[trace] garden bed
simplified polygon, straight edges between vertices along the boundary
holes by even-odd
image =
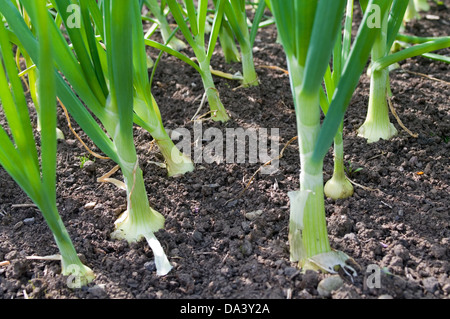
[[[80,289],[69,289],[66,277],[60,276],[60,263],[56,261],[27,260],[26,256],[46,256],[58,253],[53,237],[39,211],[30,204],[30,200],[0,167],[0,260],[10,264],[0,267],[0,298],[121,298],[125,299],[154,298],[237,298],[241,299],[288,298],[297,299],[322,298],[317,289],[319,282],[330,275],[311,271],[301,272],[289,261],[288,236],[289,208],[288,192],[299,188],[299,154],[297,141],[286,147],[277,172],[271,175],[258,174],[245,192],[238,196],[261,164],[198,163],[194,172],[170,179],[164,169],[154,164],[162,159],[156,148],[152,148],[150,135],[142,129],[135,129],[136,143],[151,205],[166,217],[166,228],[156,234],[174,267],[164,278],[156,276],[153,253],[145,242],[130,244],[110,239],[117,216],[126,209],[126,194],[111,184],[97,183],[97,179],[115,167],[112,161],[98,159],[83,166],[87,153],[68,128],[65,116],[60,112],[58,122],[67,139],[58,143],[57,199],[59,211],[77,250],[97,276],[93,283]],[[393,298],[450,298],[449,228],[450,152],[450,66],[419,57],[401,63],[401,68],[391,72],[392,102],[401,120],[418,137],[414,138],[399,126],[395,118],[390,118],[400,133],[391,140],[367,144],[355,131],[364,122],[369,96],[369,78],[363,74],[344,121],[344,147],[346,164],[358,170],[350,178],[356,183],[354,196],[344,200],[325,200],[331,247],[350,255],[361,268],[353,283],[346,277],[343,285],[331,294],[332,298],[376,298],[389,296]],[[260,31],[255,44],[254,54],[261,85],[250,88],[239,88],[239,83],[216,77],[217,88],[232,119],[225,124],[206,121],[202,123],[203,131],[213,126],[225,132],[227,128],[279,128],[281,148],[297,134],[295,117],[288,75],[279,70],[264,67],[275,66],[286,69],[285,54],[276,40],[276,27],[270,26]],[[163,121],[168,129],[186,128],[193,133],[195,125],[191,120],[198,108],[203,92],[201,79],[195,70],[175,58],[164,55],[156,72],[153,93],[161,109]],[[408,24],[404,33],[420,36],[441,36],[450,34],[450,1],[445,0],[446,8],[440,11],[434,2],[428,17]],[[240,64],[226,65],[219,49],[212,59],[213,68],[232,73],[239,70]],[[381,279],[379,288],[368,285],[370,264],[379,267]],[[331,177],[333,167],[331,152],[325,159],[325,181]],[[79,134],[85,136],[76,124],[72,123]],[[447,82],[426,78],[421,73]]]

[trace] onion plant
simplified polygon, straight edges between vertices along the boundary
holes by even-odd
[[[420,11],[426,12],[430,10],[430,6],[427,0],[414,0],[414,3],[417,10]]]
[[[387,100],[387,95],[390,90],[389,71],[387,68],[377,71],[371,72],[370,79],[370,88],[369,103],[366,118],[364,123],[358,130],[358,135],[366,139],[368,143],[376,142],[380,139],[389,139],[397,134],[397,130],[393,124],[389,121],[389,110]],[[404,0],[398,0],[393,3],[392,9],[388,7],[383,19],[380,21],[381,31],[375,42],[371,54],[372,62],[389,54],[393,43],[401,25],[408,3]],[[364,0],[359,2],[363,10],[367,10],[368,1]]]
[[[427,0],[409,0],[409,2],[403,21],[408,22],[414,19],[421,19],[420,11],[421,12],[426,12],[430,10],[430,6]]]
[[[405,14],[404,18],[404,22],[409,22],[413,20],[414,19],[420,19],[421,17],[416,7],[415,0],[407,0],[409,1]]]
[[[193,0],[184,0],[185,10],[181,7],[176,0],[166,0],[169,6],[172,14],[185,39],[193,51],[198,63],[198,70],[201,76],[211,113],[211,119],[215,121],[225,122],[229,120],[229,116],[220,98],[219,93],[215,86],[210,67],[210,62],[217,42],[223,16],[225,0],[219,0],[216,7],[214,22],[210,34],[207,49],[206,46],[205,37],[206,33],[205,26],[207,21],[208,7],[208,0],[199,0],[196,8]],[[185,16],[189,23],[189,25],[185,20]]]
[[[278,0],[271,0],[272,9],[285,52],[289,70],[291,86],[295,106],[300,154],[300,190],[289,193],[291,207],[289,229],[290,257],[292,261],[298,261],[302,268],[318,268],[328,272],[336,272],[338,268],[354,273],[354,269],[347,264],[349,257],[343,253],[331,249],[328,237],[326,224],[323,185],[323,161],[343,120],[344,114],[368,59],[373,43],[381,30],[368,26],[368,20],[373,12],[367,10],[362,21],[348,57],[345,62],[341,76],[329,106],[323,125],[320,124],[320,94],[322,81],[328,66],[338,33],[341,28],[342,16],[347,0],[323,0],[319,1],[303,0],[294,1]],[[385,14],[392,1],[380,0],[371,0],[369,5],[376,13]]]
[[[165,4],[160,3],[156,0],[144,0],[144,2],[158,23],[159,27],[164,43],[167,43],[168,46],[177,51],[183,50],[187,47],[186,43],[176,37],[172,37],[169,42],[168,40],[172,33],[172,30],[167,19],[165,11]]]
[[[49,22],[47,16],[46,1],[42,0],[30,1],[27,11],[34,13],[36,20],[34,26],[40,45],[35,55],[38,62],[38,68],[40,79],[36,88],[36,94],[40,109],[41,128],[40,133],[40,150],[38,151],[32,128],[26,97],[15,65],[8,33],[3,23],[0,23],[0,91],[1,108],[7,120],[11,139],[5,129],[0,124],[0,163],[4,168],[38,207],[42,213],[53,235],[61,255],[62,268],[62,275],[77,275],[83,285],[91,282],[95,276],[92,270],[86,266],[80,261],[69,235],[58,212],[56,201],[56,155],[57,151],[56,128],[56,100],[55,75],[53,71],[52,50]],[[0,9],[6,4],[1,4]]]
[[[165,159],[165,165],[169,176],[181,175],[194,170],[193,162],[189,157],[178,150],[164,128],[158,105],[151,92],[151,87],[148,77],[148,58],[142,33],[143,29],[142,24],[136,20],[135,37],[133,38],[134,54],[133,59],[134,75],[133,79],[135,88],[134,99],[135,122],[150,133],[154,139]],[[101,46],[100,42],[104,37],[102,14],[95,1],[89,0],[80,2],[83,21],[78,28],[67,27],[67,22],[71,13],[63,8],[69,4],[59,1],[53,1],[53,7],[57,13],[56,24],[66,22],[66,28],[70,37],[75,39],[71,45],[75,52],[79,56],[80,62],[86,75],[89,75],[88,80],[97,97],[105,98],[108,94],[107,79],[108,74],[106,60],[106,53]],[[91,25],[90,17],[92,18],[94,30]],[[90,52],[92,62],[88,61]],[[88,47],[89,52],[86,51],[85,42]],[[99,1],[101,7],[103,2]],[[28,56],[25,51],[24,56]]]
[[[124,187],[127,193],[127,209],[116,222],[116,231],[112,234],[112,238],[123,238],[130,242],[146,238],[154,253],[158,274],[165,275],[171,268],[165,253],[153,233],[164,227],[164,217],[150,206],[133,140],[133,120],[143,124],[141,105],[136,106],[136,98],[149,98],[148,94],[140,95],[137,71],[142,69],[135,67],[145,63],[145,58],[137,61],[136,56],[142,55],[136,42],[139,26],[142,27],[139,3],[135,1],[104,0],[99,8],[94,0],[79,2],[84,24],[84,28],[73,28],[65,24],[71,43],[70,47],[61,30],[49,14],[48,17],[52,39],[51,48],[54,53],[57,95],[74,119],[99,148],[120,166],[124,179]],[[41,46],[24,22],[14,5],[7,0],[0,8],[8,23],[12,40],[17,37],[17,41],[30,56],[39,68],[37,53]],[[54,0],[54,5],[66,24],[69,18],[65,14],[70,1],[66,0]],[[39,20],[32,6],[33,0],[20,1],[30,15],[33,25]],[[92,18],[103,40],[102,47],[94,35],[94,29],[90,22]],[[144,118],[149,126],[156,122],[160,122],[160,118]],[[141,33],[139,39],[143,39]]]
[[[371,53],[372,61],[372,66],[369,70],[370,76],[370,88],[369,103],[366,118],[363,124],[358,130],[358,135],[367,139],[368,143],[376,142],[380,139],[389,139],[397,134],[397,130],[389,120],[389,111],[387,98],[391,93],[388,67],[393,64],[409,58],[444,48],[449,47],[448,37],[436,38],[426,42],[395,53],[391,53],[391,49],[394,42],[397,37],[408,3],[403,0],[394,0],[392,7],[387,9],[390,14],[381,21],[381,26],[382,32],[377,38]],[[361,0],[362,10],[366,10],[367,4],[367,0]]]
[[[150,207],[144,183],[142,170],[140,169],[133,138],[133,103],[133,55],[137,49],[133,45],[136,37],[142,38],[142,34],[137,34],[140,18],[140,10],[137,1],[110,0],[104,3],[105,23],[105,38],[108,49],[108,67],[110,78],[110,92],[105,109],[108,118],[107,124],[115,124],[109,130],[118,151],[119,164],[123,172],[127,191],[128,205],[127,210],[116,222],[116,231],[112,234],[113,238],[124,239],[130,242],[137,241],[144,237],[154,252],[157,270],[160,275],[166,275],[172,268],[159,242],[153,233],[162,228],[164,224],[164,217],[159,213]]]
[[[225,16],[222,21],[221,27],[219,33],[219,38],[220,46],[224,55],[226,63],[241,62],[241,58],[239,50],[237,47],[231,27]]]
[[[404,1],[409,1],[403,20],[405,22],[409,22],[413,20],[414,19],[421,19],[420,11],[421,12],[426,12],[430,10],[430,6],[427,0],[406,0]]]
[[[244,47],[249,46],[253,48],[256,35],[259,29],[260,28],[274,23],[273,19],[268,21],[261,21],[264,15],[264,11],[267,6],[266,1],[260,0],[250,4],[257,7],[254,13],[254,19],[251,25],[247,25],[246,30],[240,31],[241,24],[237,23],[242,19],[239,15],[244,16],[247,22],[248,18],[246,12],[245,2],[239,6],[239,2],[231,1],[231,10],[227,11],[222,21],[222,25],[219,34],[219,39],[224,56],[227,63],[234,62],[239,62],[243,61],[235,40],[235,34],[237,34],[237,41]],[[232,20],[235,21],[233,29],[226,15],[233,15]],[[247,73],[248,74],[252,75],[253,71],[249,71],[255,66],[253,65]],[[237,16],[235,10],[236,8],[240,9]],[[253,63],[253,58],[247,60]],[[243,22],[241,27],[244,27]],[[244,82],[246,77],[244,75]],[[242,84],[246,85],[245,82]]]
[[[325,90],[321,90],[320,103],[322,109],[325,115],[327,113],[329,105],[334,94],[346,61],[350,53],[353,15],[354,0],[348,0],[346,10],[346,16],[342,31],[340,30],[333,50],[332,59],[332,65],[327,68],[324,78]],[[354,189],[352,184],[347,178],[345,173],[344,158],[343,133],[343,124],[342,122],[334,139],[334,166],[332,178],[325,183],[324,190],[324,194],[328,197],[334,199],[342,199],[352,196]]]
[[[190,157],[180,152],[176,147],[166,131],[163,124],[162,119],[158,105],[151,92],[151,85],[147,70],[147,57],[145,41],[143,35],[143,30],[142,23],[136,19],[133,31],[133,54],[134,76],[134,86],[135,90],[134,97],[134,109],[136,113],[135,122],[151,134],[163,155],[165,159],[168,175],[171,176],[181,175],[194,170],[194,165]],[[174,37],[170,38],[170,34],[167,39],[170,44]]]
[[[258,86],[258,77],[255,68],[253,56],[253,43],[250,37],[250,33],[247,19],[248,21],[245,5],[245,0],[226,0],[224,12],[228,22],[240,46],[243,79],[242,84],[244,86]],[[266,7],[264,1],[260,2],[263,4],[262,8]],[[260,22],[255,20],[255,27]]]

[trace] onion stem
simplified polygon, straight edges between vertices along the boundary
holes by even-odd
[[[347,178],[345,174],[344,159],[344,150],[342,136],[342,131],[339,131],[336,135],[334,141],[334,167],[333,174],[331,179],[327,181],[324,187],[324,192],[327,197],[334,199],[343,199],[349,197],[353,195],[354,189],[351,183]]]
[[[387,140],[396,135],[397,131],[389,119],[389,112],[386,96],[388,89],[389,77],[388,68],[382,69],[371,72],[369,104],[365,121],[362,126],[358,129],[358,136],[365,138],[369,144],[375,142],[381,139]],[[386,52],[388,18],[387,14],[382,21],[381,32],[375,41],[372,51],[372,60],[375,61],[385,56]]]

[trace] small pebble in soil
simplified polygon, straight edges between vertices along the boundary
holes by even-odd
[[[23,221],[20,221],[16,223],[13,227],[14,230],[16,231],[21,228],[24,224]]]
[[[30,225],[34,223],[35,222],[35,218],[33,217],[29,218],[25,218],[23,221],[24,224],[26,225]]]
[[[96,168],[96,165],[94,161],[90,160],[89,160],[85,162],[83,166],[83,169],[88,172],[91,173],[95,172]]]
[[[203,235],[200,231],[196,230],[193,233],[192,237],[196,242],[200,242],[203,241]]]
[[[320,296],[327,298],[330,297],[332,292],[339,289],[345,283],[339,275],[333,275],[328,277],[327,277],[320,281],[318,285],[317,290]]]
[[[78,142],[74,139],[67,139],[66,142],[67,145],[72,146],[76,144]]]
[[[86,204],[85,203],[84,208],[86,210],[91,210],[95,208],[96,204],[96,202],[90,202]]]
[[[245,217],[249,220],[254,220],[263,214],[263,210],[257,210],[255,211],[249,212],[245,214]]]

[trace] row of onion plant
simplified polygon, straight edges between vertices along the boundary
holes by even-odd
[[[83,26],[79,28],[72,28],[66,24],[66,28],[71,44],[66,41],[62,30],[49,13],[38,15],[38,8],[44,7],[47,11],[46,1],[23,0],[20,3],[27,12],[34,27],[44,19],[49,27],[48,35],[52,40],[51,44],[42,41],[33,34],[14,3],[7,0],[0,8],[8,24],[8,38],[30,56],[41,74],[43,69],[39,58],[44,46],[53,52],[54,68],[46,66],[55,77],[56,95],[83,130],[106,155],[118,164],[125,180],[121,185],[127,192],[127,209],[116,222],[116,229],[112,235],[113,238],[135,241],[145,238],[153,250],[158,274],[163,275],[170,271],[171,267],[165,254],[154,233],[164,227],[164,217],[150,206],[133,139],[133,125],[135,121],[145,128],[152,129],[151,133],[156,141],[168,137],[166,133],[158,136],[158,129],[163,129],[159,112],[147,85],[148,81],[145,50],[139,3],[135,1],[104,0],[100,5],[94,1],[80,2]],[[63,23],[68,23],[67,8],[71,3],[65,0],[55,0],[53,9],[61,14]],[[183,153],[180,160],[174,161],[177,165],[185,162]],[[176,148],[171,146],[168,152],[172,157]],[[187,161],[190,170],[193,163]]]
[[[40,138],[40,150],[38,150],[25,94],[13,56],[13,48],[9,40],[11,36],[3,23],[0,23],[0,97],[2,109],[7,121],[7,128],[0,126],[0,163],[3,167],[38,207],[52,232],[61,255],[62,275],[69,275],[74,271],[80,278],[80,282],[86,284],[95,278],[93,271],[82,263],[59,214],[56,203],[56,155],[57,151],[56,118],[56,81],[53,66],[53,52],[51,44],[50,25],[45,1],[39,0],[30,2],[27,7],[27,11],[36,19],[34,24],[35,32],[40,41],[40,45],[35,52],[35,60],[39,67],[39,80],[36,86],[35,98],[39,104]],[[20,14],[16,11],[18,19]],[[0,7],[4,10],[4,4]]]

